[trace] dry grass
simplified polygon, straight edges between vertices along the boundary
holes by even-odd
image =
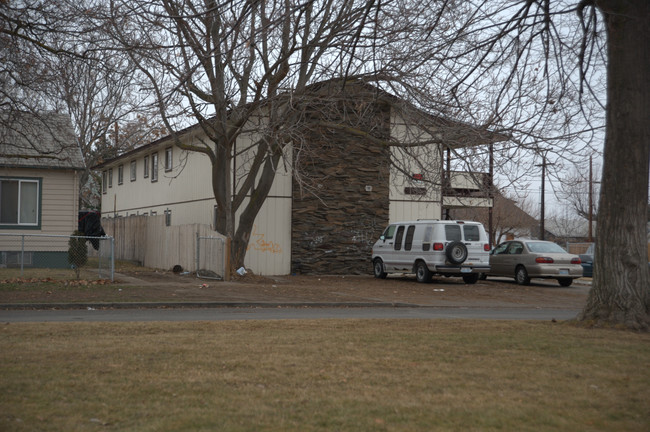
[[[649,335],[604,330],[588,330],[553,323],[394,320],[217,322],[201,323],[106,323],[6,324],[0,329],[2,376],[0,383],[0,430],[24,431],[103,430],[154,431],[383,431],[478,430],[583,431],[646,431],[650,429],[650,373],[646,365],[650,354]]]
[[[26,267],[21,270],[20,267],[11,267],[9,268],[0,268],[0,280],[7,282],[16,279],[34,280],[43,279],[50,279],[56,281],[71,281],[77,279],[75,271],[70,268],[38,268]],[[80,269],[80,279],[93,280],[98,280],[98,267],[99,269],[98,259],[91,257],[86,264]],[[114,262],[116,272],[134,271],[141,270],[151,270],[144,267],[139,266],[139,264],[129,261],[118,260]],[[105,261],[103,269],[106,275],[108,272],[108,263]]]

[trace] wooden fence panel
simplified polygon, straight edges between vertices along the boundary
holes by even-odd
[[[115,251],[116,259],[121,260],[137,261],[146,267],[169,270],[178,264],[186,271],[196,271],[196,239],[197,233],[202,236],[222,237],[209,226],[201,224],[193,224],[173,226],[165,226],[165,215],[158,216],[134,216],[119,218],[102,219],[102,225],[107,235],[115,237]]]

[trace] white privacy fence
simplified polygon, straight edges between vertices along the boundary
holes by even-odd
[[[59,271],[55,274],[66,278],[68,270],[71,277],[88,279],[93,278],[114,280],[114,239],[109,237],[68,236],[64,235],[30,234],[22,233],[18,234],[0,233],[0,279],[16,276],[25,277],[41,277],[54,274],[50,272],[44,272],[43,269],[55,269]]]
[[[171,270],[175,268],[194,273],[199,277],[222,279],[226,273],[227,252],[225,244],[225,237],[219,235],[208,225],[201,224],[169,225],[164,215],[155,216],[133,216],[113,218],[103,218],[101,222],[103,228],[107,234],[115,238],[115,255],[117,259],[137,262],[146,267],[167,270]]]

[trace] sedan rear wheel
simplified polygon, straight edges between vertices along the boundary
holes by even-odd
[[[559,278],[558,281],[560,285],[564,287],[568,287],[572,285],[573,279],[571,278]]]
[[[525,267],[520,265],[516,268],[515,273],[515,279],[518,284],[523,285],[529,285],[530,283],[530,278]]]

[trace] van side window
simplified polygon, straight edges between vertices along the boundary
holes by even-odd
[[[464,233],[465,241],[480,241],[480,237],[479,228],[477,225],[464,225],[463,229]]]
[[[399,226],[396,233],[395,237],[394,248],[396,250],[401,250],[401,245],[404,232],[404,226]]]
[[[412,246],[415,228],[415,225],[412,225],[408,227],[406,234],[405,242],[404,247],[405,250],[411,250]]]
[[[461,230],[459,225],[445,225],[445,229],[446,239],[448,241],[461,241],[462,239],[461,234]]]
[[[396,225],[391,225],[387,227],[383,234],[384,240],[388,240],[393,238],[396,229]]]
[[[431,226],[426,226],[425,229],[423,238],[422,243],[422,250],[424,251],[428,251],[430,250],[433,233],[433,227]]]

